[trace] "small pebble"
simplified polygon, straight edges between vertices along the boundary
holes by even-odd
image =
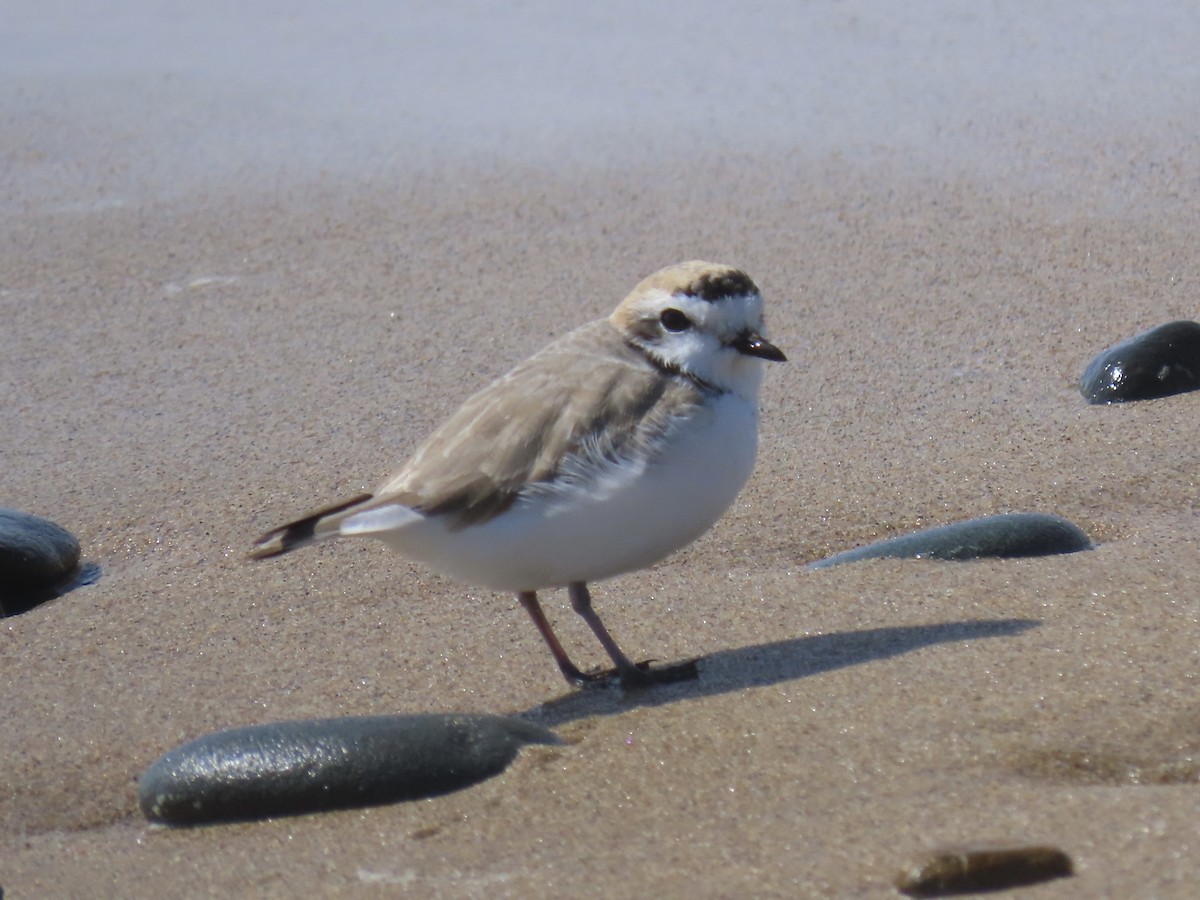
[[[927,558],[958,561],[989,557],[994,558],[1027,557],[1070,553],[1092,549],[1093,545],[1086,533],[1073,523],[1059,516],[1039,513],[1009,513],[966,520],[902,535],[846,551],[809,564],[808,568],[815,569],[875,558]]]
[[[1070,857],[1058,848],[1047,846],[1030,846],[1013,848],[981,849],[964,848],[940,850],[905,867],[896,877],[895,885],[901,893],[916,897],[933,897],[1009,889],[1073,875],[1073,866]]]
[[[0,608],[7,614],[14,614],[54,595],[56,589],[72,581],[79,568],[80,546],[76,538],[61,526],[42,518],[17,510],[0,508]]]
[[[1109,348],[1093,359],[1087,366],[1081,380],[1080,391],[1090,404],[1102,404],[1159,398],[1200,388],[1200,323],[1185,320],[1168,323],[1141,333]]]
[[[142,776],[138,789],[139,806],[148,820],[175,825],[192,825],[254,819],[397,802],[444,794],[479,782],[502,772],[526,743],[557,744],[562,742],[553,732],[520,719],[502,716],[425,714],[419,715],[356,717],[284,722],[231,729],[211,734],[175,748],[153,763]]]

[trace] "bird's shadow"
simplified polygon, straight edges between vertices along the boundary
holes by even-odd
[[[626,691],[615,684],[574,691],[517,714],[551,727],[588,717],[617,714],[633,708],[656,706],[775,684],[849,666],[892,657],[938,643],[1015,636],[1041,624],[1038,620],[1022,619],[954,621],[930,625],[879,628],[860,631],[795,638],[721,651],[701,659],[699,679]]]

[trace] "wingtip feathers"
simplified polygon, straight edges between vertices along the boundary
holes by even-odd
[[[325,536],[331,536],[337,532],[331,532],[327,535],[319,535],[317,531],[319,525],[325,520],[372,499],[373,494],[365,493],[348,500],[339,502],[315,511],[300,519],[269,531],[259,537],[248,555],[249,559],[266,559],[298,549]]]

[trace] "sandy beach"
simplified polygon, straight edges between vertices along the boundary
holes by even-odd
[[[1192,897],[1200,880],[1200,570],[1198,393],[1121,406],[1087,406],[1077,388],[1085,364],[1105,346],[1165,321],[1200,318],[1198,16],[1183,4],[1143,12],[1108,3],[970,13],[954,4],[827,4],[797,14],[772,3],[735,22],[638,11],[558,13],[535,7],[392,11],[364,1],[339,18],[303,5],[287,18],[217,9],[170,23],[134,2],[103,18],[96,46],[49,6],[1,26],[23,49],[3,63],[0,385],[6,437],[1,501],[71,529],[101,579],[0,625],[0,881],[5,897],[897,896],[891,879],[907,861],[938,845],[1055,844],[1073,857],[1076,875],[1021,892],[1033,898]],[[596,606],[625,649],[638,659],[704,658],[700,680],[639,693],[569,692],[516,599],[449,581],[370,542],[342,542],[259,563],[245,557],[257,534],[316,506],[375,487],[467,395],[561,333],[607,313],[648,272],[693,257],[742,266],[765,292],[770,336],[789,356],[764,382],[757,472],[736,503],[709,534],[654,568],[593,586]],[[516,714],[556,730],[567,745],[528,748],[501,777],[444,797],[376,808],[196,829],[152,827],[136,809],[137,777],[167,749],[216,729],[289,719],[447,711]],[[886,559],[812,572],[804,565],[834,552],[919,528],[1005,511],[1054,512],[1082,526],[1098,547],[1070,556],[960,563]],[[543,597],[558,632],[582,665],[604,661],[561,591]]]

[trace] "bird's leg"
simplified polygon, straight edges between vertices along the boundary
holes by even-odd
[[[553,655],[560,670],[570,684],[577,686],[601,680],[607,677],[606,673],[590,674],[584,673],[572,663],[553,630],[542,609],[535,591],[524,591],[517,594],[518,600],[534,622]]]
[[[617,672],[624,681],[629,673],[639,671],[638,667],[625,656],[592,607],[590,594],[584,582],[574,582],[569,585],[569,594],[573,610],[584,619],[615,664]]]
[[[572,582],[568,589],[573,609],[584,619],[613,661],[623,687],[637,687],[651,684],[693,679],[699,676],[695,660],[660,669],[651,670],[648,663],[634,664],[621,650],[592,607],[590,595],[585,582]]]

